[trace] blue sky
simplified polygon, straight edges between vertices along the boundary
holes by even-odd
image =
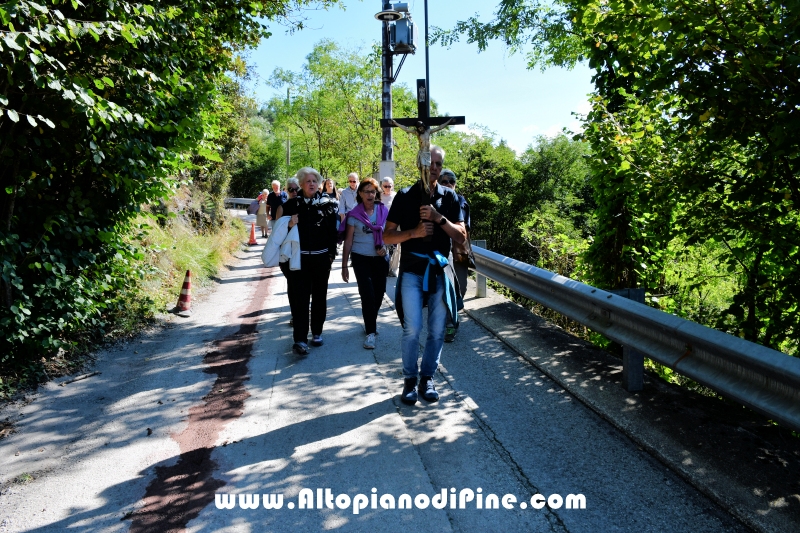
[[[550,69],[545,72],[526,70],[524,57],[519,54],[509,55],[501,43],[492,43],[487,51],[479,54],[475,44],[459,43],[448,49],[437,45],[429,48],[431,96],[437,103],[441,112],[466,116],[467,127],[482,126],[493,132],[518,151],[525,149],[537,135],[554,135],[564,127],[577,130],[579,125],[572,113],[588,111],[587,95],[592,89],[590,70],[585,66],[577,66],[574,70]],[[299,71],[315,43],[324,38],[332,39],[345,48],[367,47],[380,39],[381,24],[373,15],[382,9],[382,0],[344,0],[347,10],[315,11],[306,13],[306,29],[287,36],[281,26],[272,26],[273,36],[263,42],[249,57],[260,78],[251,88],[259,100],[266,101],[277,92],[264,83],[276,67]],[[471,0],[429,0],[429,24],[449,28],[456,22],[477,13],[486,21],[490,20],[496,6],[496,2]],[[421,45],[416,54],[406,59],[397,82],[415,88],[416,79],[425,77],[424,49]],[[424,0],[408,0],[409,10],[419,29],[420,45],[424,43]]]

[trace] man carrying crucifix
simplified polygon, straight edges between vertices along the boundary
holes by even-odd
[[[437,184],[445,155],[441,147],[429,145],[429,134],[425,141],[429,147],[428,156],[419,153],[418,162],[429,156],[429,189],[424,188],[425,174],[413,185],[398,192],[394,199],[386,221],[383,238],[386,244],[401,244],[400,270],[396,286],[396,307],[403,329],[401,343],[404,383],[401,399],[403,403],[413,405],[420,396],[431,403],[439,398],[432,378],[437,369],[444,341],[445,327],[449,315],[456,325],[456,290],[452,266],[447,262],[452,242],[463,243],[466,238],[462,212],[455,191]],[[423,315],[422,308],[428,306],[428,332],[420,366],[419,363],[419,338],[422,328]],[[420,153],[423,147],[423,140],[420,134]]]

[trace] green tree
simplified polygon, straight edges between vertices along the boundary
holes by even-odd
[[[486,134],[466,133],[455,131],[441,132],[435,142],[446,150],[445,166],[453,170],[458,178],[457,190],[467,198],[471,207],[472,218],[471,239],[485,239],[493,251],[510,254],[518,249],[520,240],[519,219],[519,208],[525,208],[517,203],[515,193],[521,185],[521,166],[514,151],[502,142],[495,144],[494,138]]]
[[[349,173],[355,171],[362,175],[369,175],[378,170],[378,164],[381,159],[381,141],[379,121],[381,116],[381,84],[379,48],[374,47],[367,52],[342,50],[335,42],[324,40],[315,45],[300,73],[279,69],[273,73],[270,83],[274,88],[290,88],[290,103],[283,97],[273,98],[268,105],[275,118],[274,131],[282,136],[287,131],[291,139],[293,168],[309,165],[315,167],[325,176],[340,180]],[[395,157],[398,176],[415,175],[416,141],[401,132],[395,132]],[[405,85],[395,85],[393,89],[393,116],[406,116],[410,113],[416,114],[416,100]]]
[[[533,65],[570,65],[585,58],[594,69],[596,92],[584,136],[591,143],[595,161],[597,198],[597,236],[588,256],[596,278],[607,286],[658,286],[662,277],[668,245],[677,234],[690,246],[713,239],[729,252],[720,257],[721,266],[739,279],[739,287],[718,327],[794,354],[800,341],[799,284],[800,216],[797,211],[799,138],[796,112],[800,105],[800,23],[800,4],[796,1],[756,4],[734,0],[701,1],[671,0],[643,3],[585,0],[561,0],[553,5],[519,0],[503,0],[490,24],[471,19],[461,24],[470,39],[484,46],[491,39],[501,39],[514,48],[526,51]],[[456,33],[444,33],[441,38],[452,39]]]
[[[247,152],[234,171],[229,186],[230,195],[236,197],[254,198],[264,188],[270,189],[269,185],[273,179],[285,183],[285,148],[284,141],[276,137],[273,132],[272,118],[267,110],[263,109],[255,112],[252,108],[249,113],[248,134],[246,145]]]
[[[469,133],[451,131],[440,135],[436,140],[447,152],[445,163],[457,176],[457,190],[467,198],[471,206],[473,239],[485,239],[492,250],[528,263],[569,275],[577,268],[577,261],[593,231],[592,211],[594,207],[591,192],[589,167],[587,162],[588,148],[586,144],[560,136],[550,139],[540,136],[520,157],[502,141],[497,142],[489,132]]]
[[[592,193],[588,143],[572,140],[562,134],[551,139],[540,137],[521,155],[523,186],[518,192],[518,204],[531,207],[521,224],[523,238],[529,245],[532,251],[530,263],[572,278],[579,266],[579,261],[595,231],[593,212],[596,207]]]
[[[207,162],[219,162],[235,148],[221,143],[220,132],[231,131],[236,106],[216,112],[218,104],[231,104],[235,91],[226,90],[225,72],[237,69],[235,53],[269,34],[261,21],[290,20],[308,1],[249,2],[163,1],[156,3],[111,2],[95,0],[52,0],[40,3],[18,0],[0,4],[0,62],[6,74],[0,80],[0,258],[2,273],[0,321],[0,364],[17,366],[68,345],[78,332],[102,333],[106,317],[138,275],[134,266],[138,253],[127,241],[134,230],[130,222],[143,204],[166,198],[180,182],[194,175],[213,197],[222,191],[226,180],[206,173],[222,170]]]
[[[800,220],[792,199],[797,197],[800,182],[796,160],[800,152],[797,122],[792,115],[800,103],[797,81],[800,75],[798,3],[754,5],[742,2],[666,2],[639,7],[636,13],[622,5],[606,11],[598,4],[586,3],[575,27],[599,50],[605,48],[609,59],[594,62],[600,82],[621,77],[630,78],[627,100],[661,112],[657,117],[667,135],[662,137],[668,151],[675,153],[674,163],[665,175],[677,187],[686,206],[677,212],[677,221],[691,244],[709,239],[722,243],[730,252],[724,259],[730,272],[741,275],[740,289],[728,310],[733,320],[717,324],[747,338],[780,348],[791,338],[796,350],[798,337],[798,255]],[[626,123],[635,135],[652,136],[636,117]]]

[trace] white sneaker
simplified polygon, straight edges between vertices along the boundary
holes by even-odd
[[[375,334],[368,334],[363,345],[364,349],[374,349],[375,347]]]

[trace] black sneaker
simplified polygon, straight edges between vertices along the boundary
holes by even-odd
[[[404,381],[404,386],[403,390],[401,394],[401,402],[410,405],[414,405],[417,401],[418,397],[417,390],[417,377],[407,378]]]
[[[293,351],[299,355],[306,355],[309,353],[308,346],[305,342],[295,342],[292,347]]]
[[[429,402],[434,402],[439,400],[439,394],[436,390],[432,376],[421,376],[419,387],[419,395],[424,399]]]
[[[449,326],[446,329],[445,338],[444,336],[444,341],[449,343],[453,341],[456,335],[456,331],[455,327]]]

